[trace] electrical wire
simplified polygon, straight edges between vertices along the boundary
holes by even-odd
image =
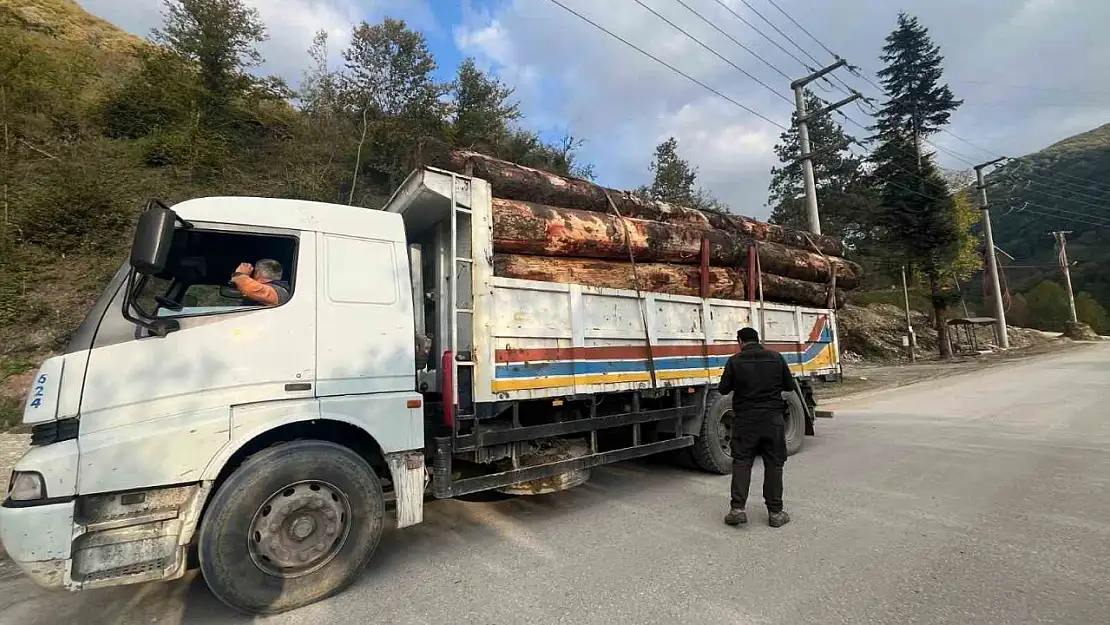
[[[606,28],[557,0],[548,0],[552,3],[597,29],[668,69],[692,82],[713,93],[719,97],[758,118],[786,132],[787,127],[752,109],[698,79],[666,62]]]
[[[749,48],[734,37],[722,29],[716,24],[691,7],[682,0],[675,0],[677,3],[685,8],[718,32],[723,35],[735,44],[762,62],[787,80],[791,80],[790,76],[780,69]]]
[[[809,65],[792,52],[788,50],[771,37],[752,24],[722,0],[713,0],[720,6],[730,13],[736,18],[753,30],[781,51],[789,56],[798,63],[808,70],[810,69]]]
[[[798,28],[812,39],[829,54],[838,59],[841,58],[803,26],[788,13],[784,10],[773,0],[767,0],[769,4],[770,4],[781,13]]]
[[[641,0],[632,0],[637,4],[650,12],[658,18],[700,46],[752,80],[788,103],[792,103],[790,99],[777,91],[761,80],[739,66],[703,42],[645,3]]]

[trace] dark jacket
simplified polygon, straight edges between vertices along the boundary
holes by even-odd
[[[766,349],[762,344],[751,343],[743,346],[740,352],[731,356],[727,362],[718,387],[719,392],[723,394],[733,393],[732,403],[735,412],[765,411],[783,413],[787,406],[781,395],[785,391],[793,391],[794,387],[791,373],[785,360],[779,353]]]

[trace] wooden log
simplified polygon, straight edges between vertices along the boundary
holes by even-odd
[[[501,160],[472,151],[456,149],[436,139],[424,139],[417,147],[413,160],[413,167],[430,166],[484,179],[491,184],[495,197],[605,213],[613,213],[610,198],[622,216],[704,229],[714,228],[803,249],[817,248],[822,253],[842,257],[844,249],[841,242],[831,237],[806,233],[736,215],[682,206],[640,197],[630,192],[608,189],[587,181],[565,177]]]
[[[560,208],[496,197],[493,201],[493,244],[496,252],[549,256],[580,257],[619,260],[629,259],[630,249],[637,261],[691,264],[699,262],[701,239],[708,239],[710,246],[710,265],[741,268],[753,243],[751,238],[717,229],[700,229],[631,218],[619,219],[613,215],[581,210]],[[858,285],[862,272],[858,265],[837,257],[826,258],[814,253],[764,241],[759,243],[760,262],[764,272],[804,280],[824,283],[829,281],[829,261],[837,267],[837,285],[848,290]]]
[[[635,290],[638,277],[640,291],[680,295],[699,296],[701,275],[700,267],[669,263],[637,263],[634,275],[631,263],[608,260],[559,257],[547,257],[494,253],[494,272],[496,276],[521,279],[619,289]],[[783,303],[825,308],[827,299],[826,285],[779,276],[763,274],[763,300],[769,303]],[[709,298],[744,300],[748,272],[729,268],[709,267]],[[842,307],[845,302],[843,290],[837,289],[836,308]],[[758,293],[754,293],[752,299],[758,299]]]
[[[627,218],[619,219],[615,215],[575,209],[560,208],[496,197],[493,201],[493,241],[495,251],[546,256],[559,256],[627,260],[632,253],[637,261],[653,261],[692,264],[698,263],[703,237],[710,241],[710,262],[714,265],[730,266],[742,259],[751,245],[751,239],[735,236],[723,231],[698,229],[667,224],[662,222]]]
[[[775,275],[793,279],[824,284],[830,282],[830,262],[836,268],[836,286],[841,289],[850,290],[859,286],[863,275],[862,267],[856,263],[843,258],[832,256],[825,257],[812,252],[808,252],[779,244],[762,241],[758,244],[760,266],[764,274]]]
[[[701,274],[698,266],[661,263],[636,263],[634,274],[631,263],[606,260],[558,257],[545,257],[494,253],[494,272],[496,276],[549,282],[579,284],[596,287],[635,290],[637,277],[641,292],[648,292],[695,296],[699,295]],[[714,298],[744,300],[744,282],[734,269],[709,267],[709,297]]]
[[[811,282],[771,274],[762,273],[762,284],[764,301],[774,303],[784,303],[822,308],[827,307],[828,285]],[[835,304],[837,309],[843,307],[846,302],[844,291],[838,287],[836,291]],[[758,300],[758,292],[754,296]]]

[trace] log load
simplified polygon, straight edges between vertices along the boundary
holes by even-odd
[[[639,219],[619,218],[611,214],[554,207],[496,197],[493,201],[493,240],[495,252],[561,257],[579,257],[618,260],[627,260],[631,251],[637,261],[691,264],[699,264],[702,238],[709,240],[710,265],[744,268],[754,239],[717,229],[698,229]],[[830,261],[836,266],[838,286],[849,289],[858,285],[863,272],[858,264],[837,257],[827,258],[815,253],[761,240],[758,245],[760,264],[763,272],[811,282],[828,282]]]
[[[494,253],[494,275],[502,277],[609,288],[635,290],[638,277],[640,291],[681,295],[700,296],[700,267],[670,263],[637,263],[634,274],[631,263],[608,260],[557,257],[543,257],[512,254]],[[801,305],[826,307],[826,285],[779,276],[763,274],[764,299],[769,302],[790,302]],[[709,298],[744,300],[748,272],[731,268],[709,267]],[[843,307],[845,301],[843,291],[838,289],[836,295],[836,307]]]
[[[430,166],[483,179],[490,183],[494,195],[502,198],[611,214],[610,198],[622,216],[702,229],[716,229],[761,240],[804,249],[812,249],[831,256],[843,256],[843,243],[832,237],[812,234],[758,221],[745,217],[707,210],[701,210],[640,197],[628,192],[605,188],[587,181],[565,177],[501,160],[472,151],[456,149],[438,140],[423,139],[414,153],[414,167]]]

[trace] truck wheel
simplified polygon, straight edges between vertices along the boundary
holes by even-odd
[[[730,448],[732,415],[731,395],[723,396],[714,389],[707,398],[707,411],[703,419],[701,427],[690,452],[697,467],[707,472],[723,475],[730,473],[732,460]]]
[[[229,606],[249,613],[264,614],[277,613],[309,604],[342,590],[358,577],[378,545],[384,526],[384,499],[380,482],[369,464],[352,450],[330,442],[305,440],[273,446],[250,457],[222,484],[208,507],[200,529],[199,552],[200,568],[212,592]]]
[[[787,405],[787,410],[784,418],[786,427],[785,432],[787,455],[792,455],[800,451],[804,441],[805,423],[805,411],[800,397],[795,391],[784,395]]]

